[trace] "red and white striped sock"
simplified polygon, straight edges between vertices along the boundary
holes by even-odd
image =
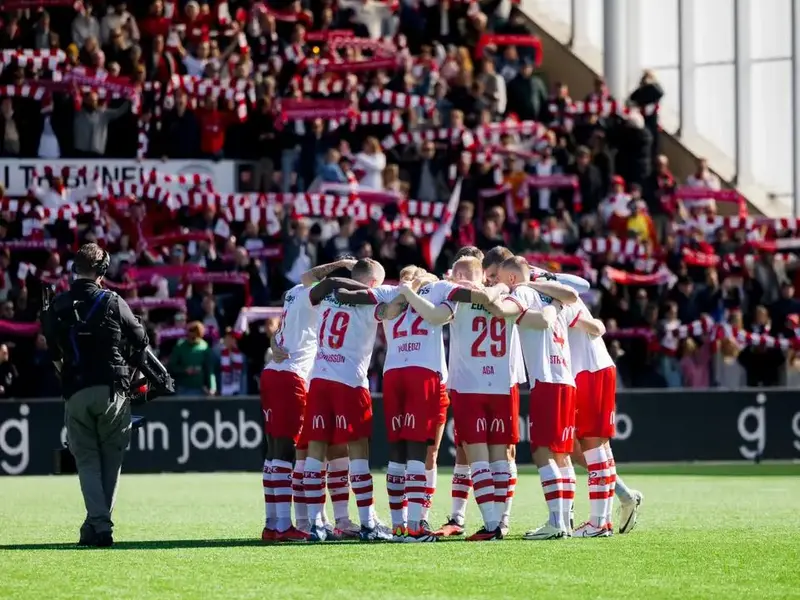
[[[425,499],[426,486],[425,465],[423,461],[411,460],[406,463],[405,482],[405,495],[408,502],[408,527],[410,531],[418,531]]]
[[[508,493],[508,488],[510,477],[509,461],[505,460],[497,461],[491,463],[491,468],[495,494],[495,509],[496,515],[503,515],[505,509]]]
[[[307,528],[308,524],[308,514],[306,504],[303,480],[304,476],[305,463],[305,459],[301,459],[296,461],[295,467],[292,476],[292,487],[295,521],[297,527],[303,529]]]
[[[609,446],[605,446],[605,449],[607,457],[609,474],[608,479],[608,496],[605,508],[606,521],[610,529],[613,529],[613,509],[615,494],[616,494],[617,474],[615,463],[612,450]]]
[[[387,470],[386,481],[392,525],[393,528],[405,525],[407,520],[406,513],[404,509],[405,477],[405,465],[395,462],[389,462]]]
[[[565,525],[563,521],[562,511],[563,501],[563,489],[560,470],[552,458],[547,465],[537,468],[540,478],[545,500],[548,506],[549,518],[549,524],[554,527],[565,530]]]
[[[312,526],[322,526],[323,522],[322,515],[324,507],[325,497],[325,486],[322,471],[322,462],[314,458],[308,457],[305,461],[305,466],[303,482],[304,489],[309,521]]]
[[[604,445],[599,447],[587,450],[583,453],[587,464],[590,508],[590,522],[594,527],[601,528],[605,527],[607,520],[606,506],[608,501],[609,489],[609,467],[607,454]]]
[[[496,515],[495,506],[495,492],[493,479],[490,464],[486,461],[479,461],[471,463],[471,476],[474,496],[482,515],[486,529],[491,532],[498,527],[499,521]]]
[[[572,516],[576,487],[576,477],[574,468],[570,461],[568,466],[560,468],[562,480],[562,484],[564,489],[563,496],[562,516],[566,527],[569,528],[570,521]]]
[[[349,484],[349,458],[344,457],[328,461],[327,466],[327,487],[331,502],[333,506],[334,520],[336,522],[348,518],[349,514],[348,507],[350,491]]]
[[[432,500],[435,493],[438,475],[438,470],[436,464],[432,469],[425,471],[426,479],[426,488],[425,501],[423,505],[422,520],[427,521],[429,520],[429,515],[432,504]]]
[[[513,502],[517,480],[517,466],[515,461],[509,461],[509,479],[506,500],[502,516],[501,521],[507,524],[510,518],[510,514]]]
[[[265,459],[263,466],[262,482],[265,502],[265,526],[267,529],[274,530],[276,523],[276,516],[273,491],[271,479],[271,460]]]
[[[463,525],[465,521],[465,517],[470,488],[472,487],[471,472],[469,465],[461,465],[457,464],[454,468],[451,485],[451,498],[452,502],[451,511],[451,518],[456,521],[459,525]]]
[[[352,489],[355,496],[359,514],[359,518],[361,525],[372,529],[375,525],[374,513],[371,510],[373,502],[373,480],[369,468],[368,460],[364,459],[356,459],[350,461],[350,477]]]
[[[276,531],[283,532],[287,530],[292,526],[291,515],[292,493],[292,466],[290,462],[279,460],[272,460],[271,478],[273,493],[273,501],[275,505],[276,515]]]

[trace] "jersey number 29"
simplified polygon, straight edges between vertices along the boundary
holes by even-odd
[[[493,357],[499,358],[505,356],[507,351],[506,344],[506,320],[496,317],[488,318],[481,316],[476,316],[473,320],[472,327],[472,331],[478,333],[478,335],[472,345],[471,350],[472,357],[482,358],[487,356],[487,352],[483,347],[488,336],[489,340],[489,351]]]

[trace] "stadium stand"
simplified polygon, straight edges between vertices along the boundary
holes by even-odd
[[[797,331],[800,302],[795,297],[797,220],[752,218],[737,191],[723,190],[702,160],[685,180],[674,175],[660,149],[658,111],[663,92],[651,72],[626,99],[612,98],[599,78],[591,95],[577,101],[566,86],[541,79],[542,44],[508,0],[227,2],[10,0],[2,2],[0,115],[3,121],[0,151],[3,166],[27,159],[72,159],[83,168],[28,168],[23,186],[5,177],[0,239],[0,398],[56,396],[59,390],[37,322],[41,283],[65,289],[71,253],[82,241],[101,241],[113,255],[107,285],[122,294],[145,320],[161,357],[201,366],[200,375],[177,382],[184,391],[230,395],[253,393],[279,319],[281,295],[308,267],[346,255],[379,259],[392,279],[405,264],[421,264],[442,274],[458,247],[506,245],[541,266],[582,275],[597,284],[586,301],[607,324],[607,339],[624,387],[791,385],[800,380]],[[236,181],[221,184],[213,166],[237,160]],[[428,241],[445,223],[453,233],[438,253]],[[381,390],[381,350],[373,354],[372,388]],[[120,175],[117,162],[143,160],[134,177]],[[192,173],[169,168],[175,160],[204,166]],[[187,348],[186,335],[207,339],[208,346]]]

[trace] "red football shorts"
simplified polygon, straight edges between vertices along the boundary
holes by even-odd
[[[447,392],[446,386],[443,384],[441,384],[439,403],[439,410],[436,422],[436,425],[441,426],[447,424],[447,414],[448,408],[450,404],[450,399]]]
[[[514,385],[508,394],[490,394],[462,393],[451,389],[452,402],[455,427],[458,433],[458,442],[469,444],[483,443],[493,445],[501,445],[516,444],[519,440],[518,418],[519,414],[519,393],[518,386]]]
[[[384,376],[384,413],[389,443],[395,443],[399,441],[426,442],[434,439],[440,410],[441,398],[441,385],[439,373],[420,367],[410,366],[387,371]]]
[[[616,367],[611,366],[595,372],[583,371],[576,376],[576,419],[575,423],[577,439],[593,438],[601,438],[612,439],[615,433]]]
[[[567,385],[541,382],[537,380],[530,394],[530,428],[529,435],[532,448],[547,447],[551,452],[567,454],[571,453],[573,449],[575,433],[575,415],[576,391],[574,387]]]
[[[306,383],[301,377],[291,371],[277,371],[265,368],[260,375],[260,393],[262,408],[265,419],[265,433],[274,438],[292,439],[297,443],[302,425],[307,398]]]
[[[369,390],[361,387],[354,387],[341,383],[315,377],[310,383],[304,419],[303,435],[301,437],[303,442],[312,441],[326,442],[330,444],[342,444],[370,437],[372,430],[372,402]]]

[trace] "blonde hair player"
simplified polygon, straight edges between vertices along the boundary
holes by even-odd
[[[452,266],[452,277],[456,286],[445,299],[436,300],[422,289],[418,295],[410,286],[400,286],[411,307],[428,323],[437,326],[450,322],[450,351],[448,387],[453,401],[453,411],[459,446],[463,443],[470,466],[475,498],[483,517],[484,527],[467,539],[471,541],[501,540],[505,535],[499,523],[506,503],[509,476],[508,447],[518,442],[518,384],[526,380],[516,328],[488,314],[484,309],[499,296],[499,289],[481,287],[484,276],[481,261],[473,257],[463,257]]]

